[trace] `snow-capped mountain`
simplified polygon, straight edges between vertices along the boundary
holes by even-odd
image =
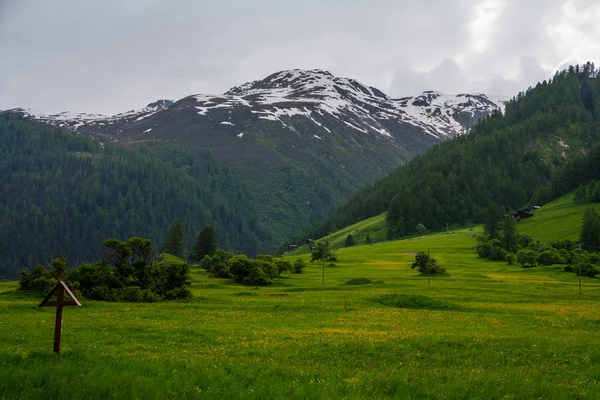
[[[393,99],[379,90],[352,79],[336,77],[324,70],[289,70],[273,74],[262,80],[247,83],[233,88],[222,95],[209,95],[201,94],[189,96],[175,103],[169,100],[159,100],[139,110],[133,110],[112,116],[97,114],[62,112],[51,116],[25,109],[14,109],[41,121],[81,133],[109,135],[112,130],[115,138],[123,131],[143,132],[155,128],[157,124],[140,130],[134,127],[145,125],[148,119],[174,106],[194,107],[198,119],[212,119],[228,111],[222,121],[213,121],[222,126],[232,128],[238,124],[230,119],[241,110],[246,110],[244,125],[249,120],[262,120],[276,122],[282,129],[297,132],[292,121],[301,119],[314,126],[313,138],[349,129],[366,134],[381,135],[390,138],[397,136],[399,124],[413,127],[437,139],[442,140],[464,134],[469,126],[495,110],[503,110],[503,102],[491,98],[483,94],[470,94],[448,95],[429,90],[418,96]],[[236,135],[252,134],[246,129],[242,129]]]
[[[36,120],[79,133],[79,128],[84,127],[90,128],[95,126],[112,125],[119,123],[136,123],[154,114],[159,111],[163,110],[175,103],[171,100],[161,99],[149,104],[144,108],[136,110],[132,110],[114,115],[115,116],[108,116],[103,114],[85,113],[75,113],[67,111],[56,114],[45,114],[38,111],[26,108],[16,108],[5,112],[19,113]]]
[[[206,182],[212,185],[226,185],[244,181],[260,221],[273,228],[272,237],[288,237],[323,219],[359,189],[390,172],[417,154],[442,141],[462,134],[479,119],[503,107],[501,103],[482,94],[445,95],[437,92],[426,92],[419,96],[394,99],[377,89],[350,79],[336,77],[323,70],[290,70],[272,74],[264,79],[237,86],[220,95],[194,94],[176,101],[157,101],[139,110],[134,110],[112,116],[65,113],[46,115],[22,109],[11,111],[27,115],[33,119],[97,138],[102,142],[134,146],[149,145],[160,151],[163,144],[179,144],[200,158],[212,157],[232,174],[231,182]]]

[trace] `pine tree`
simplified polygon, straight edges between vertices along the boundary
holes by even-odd
[[[501,228],[502,212],[494,202],[486,209],[485,216],[484,232],[489,239],[497,239],[499,236]]]
[[[504,221],[502,228],[503,235],[502,240],[507,251],[512,252],[516,251],[518,247],[518,234],[515,221],[510,213],[505,216]]]
[[[574,200],[574,201],[578,203],[582,203],[586,202],[587,198],[587,192],[586,187],[581,184],[580,184],[578,188],[575,193]]]
[[[595,250],[600,247],[600,217],[594,208],[589,207],[585,212],[583,218],[583,222],[581,231],[580,240],[585,246],[589,246]]]
[[[354,245],[354,240],[352,235],[350,233],[345,240],[345,245],[346,247],[350,247]]]
[[[167,253],[176,256],[180,258],[185,259],[186,255],[186,234],[184,226],[181,220],[175,220],[168,229],[165,240],[163,244],[163,253]]]
[[[212,225],[208,224],[203,227],[200,231],[197,236],[196,242],[190,255],[190,259],[194,261],[201,261],[206,255],[213,256],[217,250],[218,244],[216,238],[215,230]]]

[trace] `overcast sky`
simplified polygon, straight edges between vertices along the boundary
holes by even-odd
[[[591,61],[600,62],[600,0],[219,0],[0,0],[0,110],[22,106],[45,112],[68,110],[111,114],[141,107],[158,98],[177,99],[193,93],[217,94],[243,82],[263,78],[276,71],[295,68],[329,70],[335,75],[354,78],[396,97],[417,94],[425,90],[438,90],[446,93],[479,92],[511,96],[537,82],[552,76],[556,70],[570,63]]]

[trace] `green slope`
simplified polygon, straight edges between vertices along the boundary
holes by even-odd
[[[592,207],[600,212],[600,204],[592,204],[588,203],[582,204],[575,203],[573,199],[574,193],[572,192],[564,196],[545,205],[534,213],[534,217],[522,221],[518,223],[517,228],[521,234],[529,234],[532,238],[545,242],[567,239],[574,241],[579,240],[582,223],[583,214],[587,208]]]
[[[600,77],[591,63],[559,72],[549,81],[540,83],[507,104],[504,115],[497,113],[477,124],[468,135],[435,146],[389,175],[357,193],[344,205],[332,215],[306,232],[303,237],[322,237],[336,227],[349,225],[387,211],[389,228],[394,238],[413,234],[420,223],[430,230],[438,230],[448,223],[463,225],[469,222],[483,223],[486,208],[493,202],[508,209],[517,209],[531,203],[543,204],[574,189],[581,183],[586,184],[592,179],[600,179]]]

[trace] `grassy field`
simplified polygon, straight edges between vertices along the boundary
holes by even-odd
[[[588,203],[584,204],[576,204],[573,199],[575,193],[571,193],[562,197],[557,200],[545,205],[534,213],[534,217],[522,221],[517,225],[520,232],[528,234],[537,240],[544,242],[548,242],[559,239],[569,239],[575,241],[579,240],[579,237],[584,213],[587,208],[592,207],[600,212],[600,203],[592,204]]]
[[[192,301],[154,304],[119,304],[85,301],[83,308],[67,307],[64,312],[63,351],[59,358],[52,353],[54,310],[37,308],[42,296],[18,292],[16,283],[0,282],[0,399],[102,399],[207,398],[306,399],[310,398],[489,399],[600,399],[600,279],[583,278],[583,294],[579,294],[577,277],[556,266],[528,269],[477,259],[474,250],[475,241],[466,229],[405,240],[338,249],[338,261],[325,267],[325,284],[321,284],[321,265],[309,263],[303,275],[285,275],[272,287],[258,289],[208,277],[204,271],[193,269]],[[433,277],[430,282],[410,268],[415,252],[428,250],[448,271],[448,277]],[[361,285],[346,284],[358,278],[368,278],[372,283]],[[528,224],[544,222],[542,210]]]

